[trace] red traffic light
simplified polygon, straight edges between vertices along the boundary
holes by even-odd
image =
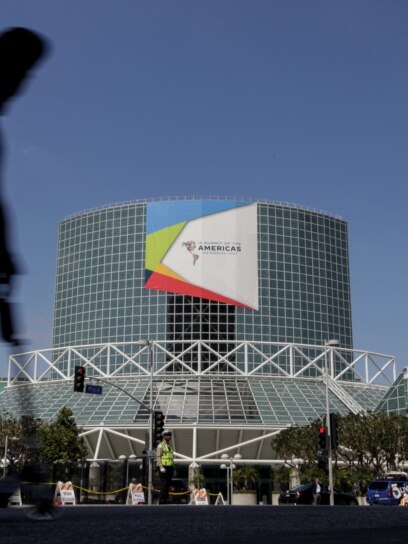
[[[321,425],[318,430],[318,448],[321,456],[325,450],[327,450],[327,428]]]
[[[84,390],[84,385],[86,372],[85,367],[81,366],[75,366],[74,373],[74,392],[83,392]]]

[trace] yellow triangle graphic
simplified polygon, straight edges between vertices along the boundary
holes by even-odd
[[[160,263],[155,269],[155,272],[184,282],[186,281],[183,277],[179,275],[166,266]]]

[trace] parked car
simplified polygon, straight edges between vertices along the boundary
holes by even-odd
[[[398,475],[392,476],[391,475],[382,479],[371,482],[368,487],[366,499],[368,504],[373,505],[398,505],[403,494],[408,491],[408,479],[400,479]]]
[[[309,505],[313,504],[313,491],[314,483],[307,483],[298,485],[280,494],[279,499],[279,505]],[[355,494],[351,493],[343,493],[334,488],[334,505],[358,505],[358,501]],[[330,505],[330,492],[327,485],[321,485],[321,505]]]

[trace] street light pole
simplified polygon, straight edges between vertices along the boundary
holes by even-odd
[[[224,461],[229,461],[229,464],[223,464],[219,467],[222,469],[226,469],[227,473],[227,502],[232,505],[233,491],[233,471],[236,467],[233,461],[239,461],[243,457],[239,454],[235,454],[234,457],[230,456],[226,454],[222,454],[221,457]]]
[[[220,469],[222,470],[226,470],[227,480],[226,485],[227,483],[227,503],[230,504],[230,475],[229,466],[228,466],[224,463],[220,465]]]
[[[330,492],[330,506],[334,506],[334,493],[333,476],[332,449],[331,432],[330,411],[329,388],[329,375],[327,353],[328,348],[332,348],[339,345],[339,341],[333,339],[325,342],[325,364],[326,386],[326,417],[327,439],[328,463],[329,484]]]
[[[8,435],[6,435],[5,438],[4,458],[3,461],[3,477],[5,477],[6,476],[7,466],[8,446]]]
[[[153,426],[154,422],[153,397],[153,341],[145,339],[146,340],[139,340],[136,344],[147,347],[149,351],[149,373],[150,377],[149,390],[149,405],[148,409],[150,414],[149,421],[149,426],[148,471],[148,505],[152,504],[153,471],[153,460],[152,456],[153,446]]]
[[[232,461],[233,461],[231,457],[230,462],[230,467],[229,465],[230,473],[230,496],[231,500],[230,504],[232,505],[233,497],[233,470],[235,467],[235,466]]]
[[[148,505],[152,505],[152,497],[153,475],[153,460],[152,456],[153,446],[153,426],[154,422],[153,409],[153,346],[151,341],[147,340],[146,344],[149,348],[149,355],[150,389],[150,408],[149,431],[149,441],[148,474]]]

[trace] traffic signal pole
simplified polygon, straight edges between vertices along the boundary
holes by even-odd
[[[148,467],[148,505],[152,505],[152,498],[153,476],[153,460],[151,456],[153,449],[153,425],[154,421],[153,400],[153,355],[152,342],[148,340],[149,354],[149,359],[150,381],[150,420],[149,418],[150,426],[149,438]]]
[[[330,489],[330,506],[334,506],[334,489],[333,484],[334,486],[333,473],[333,466],[332,443],[331,432],[330,411],[328,411],[326,415],[327,437],[328,464],[329,485]]]
[[[153,364],[153,342],[148,340],[144,341],[140,341],[140,345],[148,347],[149,351],[149,363],[150,385],[149,406],[135,397],[123,388],[105,379],[93,376],[89,379],[102,382],[118,389],[124,393],[146,409],[149,413],[149,440],[148,463],[148,505],[152,504],[153,471],[153,465],[154,461],[153,454],[153,427],[154,423],[153,396],[153,375],[154,371]],[[77,366],[76,365],[74,375],[74,391],[83,392],[84,388],[85,374],[85,368]]]

